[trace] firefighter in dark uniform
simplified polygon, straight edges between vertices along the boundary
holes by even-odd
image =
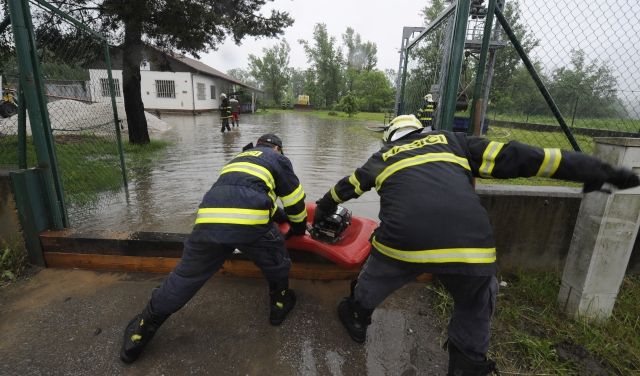
[[[230,131],[231,129],[229,123],[232,116],[230,102],[225,93],[220,94],[221,101],[220,106],[220,115],[222,123],[221,131],[223,134],[225,130]]]
[[[623,189],[637,186],[640,181],[631,170],[612,167],[589,155],[557,149],[543,149],[516,142],[502,143],[445,131],[425,132],[421,123],[414,115],[402,115],[391,121],[383,136],[384,146],[351,175],[342,179],[318,201],[314,222],[321,220],[334,211],[338,204],[358,197],[374,187],[380,197],[380,224],[371,238],[371,252],[351,290],[351,295],[343,300],[338,306],[339,317],[353,340],[364,343],[373,310],[390,294],[423,273],[433,273],[453,297],[454,307],[448,330],[449,375],[486,375],[494,370],[495,363],[486,357],[490,335],[490,320],[494,309],[498,287],[496,276],[496,250],[489,218],[474,189],[473,178],[509,178],[538,176],[584,182],[586,191],[598,190],[606,182]]]
[[[432,130],[433,122],[433,118],[435,111],[435,103],[432,98],[432,94],[427,94],[424,98],[424,103],[422,107],[417,111],[417,116],[423,126],[427,130]]]
[[[172,314],[182,308],[219,269],[227,258],[236,249],[251,258],[260,269],[268,282],[270,298],[270,324],[279,326],[297,301],[294,291],[288,288],[288,279],[291,262],[282,236],[275,222],[280,215],[292,225],[287,237],[305,235],[307,213],[304,202],[305,194],[288,158],[282,154],[282,141],[272,133],[259,137],[256,147],[248,146],[223,167],[218,179],[204,196],[198,210],[194,228],[185,242],[181,260],[159,288],[153,290],[151,298],[143,312],[132,319],[126,328],[120,356],[124,362],[130,363],[136,360],[162,323]],[[281,199],[284,210],[276,204],[276,198]]]

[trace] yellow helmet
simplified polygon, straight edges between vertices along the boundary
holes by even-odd
[[[384,131],[382,139],[385,143],[386,142],[394,141],[413,131],[418,130],[423,128],[422,123],[413,115],[401,115],[396,117],[391,121],[389,125]]]

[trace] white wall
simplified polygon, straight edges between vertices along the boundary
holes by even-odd
[[[188,72],[173,72],[141,71],[141,94],[145,109],[176,110],[210,110],[219,108],[220,94],[231,85],[224,80],[201,74],[192,74]],[[93,101],[99,102],[111,100],[108,96],[102,96],[101,79],[107,78],[106,71],[90,69],[91,96]],[[175,98],[157,98],[156,80],[174,81],[175,87]],[[118,81],[120,87],[119,96],[116,96],[116,102],[123,103],[122,88],[122,70],[112,70],[113,79]],[[205,84],[205,99],[198,99],[197,83]],[[211,85],[215,85],[215,99],[211,99]]]

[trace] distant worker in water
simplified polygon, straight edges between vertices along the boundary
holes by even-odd
[[[342,179],[317,202],[314,221],[321,221],[333,212],[338,204],[359,197],[374,187],[380,197],[380,224],[371,238],[371,252],[356,281],[352,282],[350,295],[342,300],[338,307],[339,318],[354,341],[364,343],[373,311],[390,294],[423,273],[432,273],[452,296],[454,307],[448,330],[449,375],[487,375],[494,371],[495,363],[487,358],[490,336],[490,324],[498,291],[495,244],[489,218],[474,188],[473,177],[502,179],[537,176],[584,182],[584,192],[599,190],[605,182],[622,189],[639,186],[640,178],[629,169],[613,167],[587,154],[550,148],[539,148],[514,141],[503,143],[446,131],[424,131],[424,125],[413,115],[401,115],[392,120],[383,135],[384,146],[351,175]]]
[[[240,103],[237,98],[237,96],[232,96],[230,100],[231,114],[231,119],[232,125],[236,127],[239,126]]]
[[[428,94],[424,96],[424,101],[422,106],[417,112],[417,116],[423,126],[427,130],[432,130],[433,124],[433,117],[435,113],[436,105],[433,99],[432,94]]]
[[[285,237],[305,235],[307,213],[304,200],[305,194],[289,159],[283,155],[283,145],[281,139],[272,134],[265,134],[258,139],[255,148],[251,143],[222,168],[218,179],[204,196],[198,210],[193,230],[186,240],[181,261],[158,288],[153,290],[151,298],[142,312],[134,317],[126,327],[120,357],[126,363],[135,362],[158,329],[169,316],[181,309],[220,268],[236,248],[252,259],[262,272],[268,282],[270,301],[269,321],[273,325],[280,325],[296,304],[295,292],[289,288],[290,257],[285,247],[285,240],[275,223],[288,220],[291,226]],[[275,201],[279,196],[284,208],[279,207]]]
[[[231,129],[229,124],[229,120],[231,117],[231,109],[229,100],[223,92],[220,96],[221,101],[220,106],[220,115],[222,123],[221,132],[225,133],[225,129],[229,132]]]

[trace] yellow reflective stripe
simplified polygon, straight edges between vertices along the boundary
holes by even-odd
[[[544,148],[544,158],[536,175],[540,177],[551,177],[554,175],[558,168],[562,158],[561,150],[556,148]]]
[[[265,224],[269,222],[270,218],[270,210],[243,209],[237,208],[200,208],[197,213],[195,224],[211,223],[232,224],[252,225],[257,224]]]
[[[495,160],[500,151],[504,145],[504,143],[496,142],[491,140],[487,146],[483,154],[483,160],[481,165],[479,169],[479,175],[484,178],[488,178],[492,176],[492,172],[495,166]]]
[[[388,177],[402,169],[422,164],[433,162],[448,162],[457,164],[466,169],[471,170],[467,159],[455,155],[451,153],[444,153],[429,153],[408,158],[398,161],[385,168],[376,178],[376,190],[379,190],[382,184]]]
[[[230,163],[224,166],[221,171],[220,175],[231,172],[241,172],[249,174],[259,178],[264,181],[267,186],[273,191],[275,185],[274,180],[270,172],[265,168],[259,165],[251,163],[245,162],[236,162],[234,163]]]
[[[364,192],[361,190],[359,181],[357,179],[354,172],[349,178],[349,182],[354,186],[355,192],[358,196],[362,195]]]
[[[493,263],[496,259],[496,248],[453,248],[407,251],[395,249],[384,245],[377,241],[374,236],[372,244],[378,251],[387,256],[402,261],[414,263],[449,263],[453,262],[468,263]]]
[[[343,201],[344,200],[340,199],[335,190],[335,186],[331,188],[330,193],[332,197],[333,200],[337,203],[343,203]]]
[[[301,185],[297,185],[299,186],[291,193],[281,198],[284,207],[286,207],[294,205],[300,201],[304,196],[304,191]]]
[[[292,222],[294,222],[298,223],[303,221],[307,216],[307,211],[305,207],[300,213],[293,215],[287,215],[289,220]]]

